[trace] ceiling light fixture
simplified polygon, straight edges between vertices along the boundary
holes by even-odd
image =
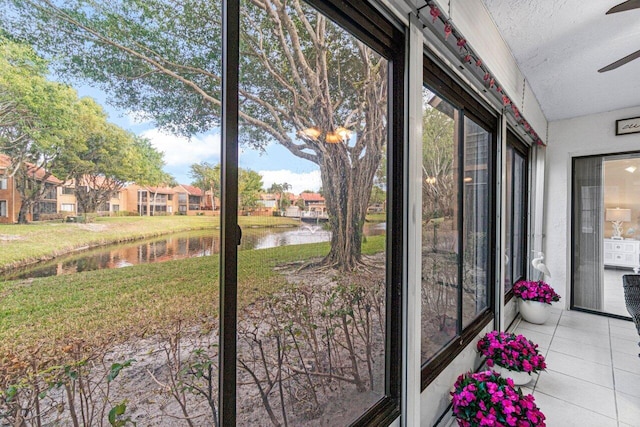
[[[630,166],[624,169],[626,170],[626,171],[630,173],[634,173],[635,172],[637,168],[634,166]]]

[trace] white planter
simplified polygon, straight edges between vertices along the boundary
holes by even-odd
[[[494,365],[491,369],[498,373],[505,378],[511,378],[516,386],[524,385],[529,383],[531,381],[532,377],[530,373],[513,371],[509,369],[496,365]]]
[[[549,319],[551,312],[551,305],[542,302],[536,301],[525,300],[519,299],[518,305],[519,309],[521,315],[524,320],[530,323],[537,324],[543,324]]]

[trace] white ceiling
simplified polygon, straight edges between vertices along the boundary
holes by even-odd
[[[640,49],[640,9],[606,15],[606,11],[625,0],[483,0],[494,21],[539,101],[546,118],[551,121],[631,107],[640,105],[640,58],[617,69],[599,74],[597,70]]]

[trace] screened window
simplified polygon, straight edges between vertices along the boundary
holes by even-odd
[[[45,191],[43,197],[43,199],[54,200],[58,199],[57,198],[57,187],[54,186],[50,184],[45,184]]]
[[[75,212],[75,204],[72,204],[62,203],[60,209],[60,211],[65,212]]]
[[[3,200],[0,200],[0,217],[7,217],[7,201]]]
[[[259,281],[265,297],[259,304],[246,304],[240,297],[237,313],[238,344],[237,399],[239,403],[248,396],[262,396],[257,405],[238,405],[238,420],[256,420],[268,417],[273,425],[349,425],[377,406],[391,403],[395,392],[391,380],[398,363],[389,335],[400,313],[392,310],[391,276],[397,274],[391,246],[399,241],[386,232],[401,226],[388,210],[398,199],[389,176],[395,166],[388,162],[399,147],[391,143],[394,127],[391,117],[393,69],[390,49],[376,50],[310,4],[301,1],[274,3],[266,10],[255,2],[241,1],[241,32],[247,36],[240,62],[240,146],[238,185],[238,211],[241,216],[267,216],[274,225],[282,218],[259,202],[261,194],[274,193],[283,200],[288,192],[297,195],[299,209],[284,209],[286,216],[300,221],[295,229],[276,237],[282,244],[277,250],[238,251],[238,278],[263,276]],[[268,237],[267,230],[243,230],[243,239]],[[295,171],[296,179],[276,179],[271,171]],[[372,198],[383,208],[374,215],[367,215]],[[238,285],[240,295],[257,285],[239,280]],[[259,163],[254,152],[245,146],[260,148]],[[298,266],[295,275],[287,271],[287,265]],[[259,117],[260,122],[244,118]]]
[[[482,313],[489,305],[489,270],[490,204],[491,200],[489,175],[490,133],[484,129],[470,118],[465,117],[464,126],[464,169],[462,181],[463,185],[463,249],[462,268],[463,274],[462,283],[463,327],[468,326],[478,314]]]
[[[7,178],[0,178],[0,190],[6,190],[7,188]]]
[[[425,59],[425,84],[423,91],[422,189],[422,286],[421,315],[422,335],[421,348],[423,367],[422,383],[424,388],[458,352],[468,344],[475,335],[492,317],[492,293],[495,231],[494,209],[495,193],[493,189],[495,146],[495,119],[478,103],[464,92],[458,84],[440,71],[433,62]]]
[[[505,292],[509,292],[514,283],[525,278],[526,271],[527,225],[527,197],[528,181],[527,156],[525,146],[515,139],[514,135],[509,131],[506,158],[506,204],[505,214],[506,220],[505,243]]]

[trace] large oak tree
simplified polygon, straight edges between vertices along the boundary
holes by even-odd
[[[319,166],[332,232],[331,249],[323,263],[345,269],[356,268],[361,262],[362,227],[375,174],[382,159],[387,133],[387,62],[301,0],[248,0],[242,3],[241,77],[240,94],[241,143],[261,149],[274,139],[295,155]],[[63,5],[47,0],[16,0],[17,9],[9,15],[12,31],[27,37],[43,51],[58,59],[59,70],[100,84],[111,94],[113,103],[133,111],[141,111],[154,119],[159,126],[177,133],[188,135],[211,130],[220,123],[221,48],[220,3],[214,0],[186,0],[175,2],[169,0],[69,1]]]

